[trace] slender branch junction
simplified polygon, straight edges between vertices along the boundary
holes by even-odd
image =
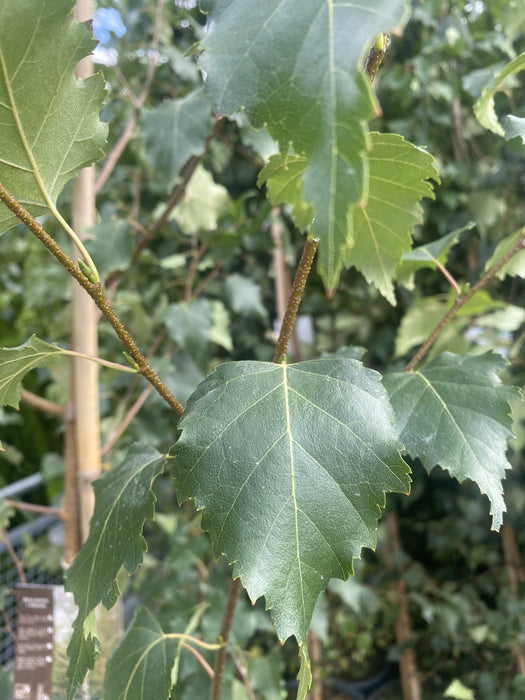
[[[36,220],[13,196],[0,182],[0,199],[17,217],[43,244],[69,273],[86,291],[114,329],[129,354],[138,367],[138,371],[147,379],[166,402],[178,415],[182,415],[185,409],[182,405],[162,382],[139,349],[129,332],[121,322],[101,288],[100,282],[93,283]]]

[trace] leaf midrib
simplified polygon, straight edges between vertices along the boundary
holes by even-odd
[[[288,389],[287,364],[282,365],[283,373],[283,385],[285,405],[286,427],[286,432],[288,436],[290,459],[290,467],[292,491],[292,496],[294,511],[296,548],[298,569],[301,592],[301,610],[303,618],[303,625],[307,626],[308,622],[305,616],[306,603],[305,599],[304,582],[302,570],[302,565],[299,538],[298,507],[295,488],[295,469],[294,464],[293,437],[291,429],[290,410],[289,408]]]
[[[119,505],[123,494],[128,488],[130,483],[135,481],[138,475],[155,462],[164,457],[161,455],[157,455],[142,465],[139,471],[132,470],[119,491],[118,496],[114,501],[108,512],[107,516],[104,520],[104,525],[100,530],[104,532],[109,521],[115,510]],[[89,583],[87,589],[84,603],[86,610],[89,604],[88,601],[91,596],[92,582],[95,582],[97,578],[94,574],[97,564],[98,556],[101,544],[103,538],[99,538],[93,549],[95,554],[91,559],[91,565],[88,578]]]

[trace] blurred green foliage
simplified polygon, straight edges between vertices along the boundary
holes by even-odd
[[[129,92],[139,95],[145,83],[151,51],[156,51],[154,79],[133,136],[97,200],[99,221],[89,244],[119,313],[145,351],[155,350],[154,367],[182,401],[219,361],[240,359],[271,360],[276,301],[271,228],[276,224],[282,232],[284,256],[293,269],[303,242],[286,206],[273,212],[256,182],[259,170],[273,147],[268,135],[252,132],[242,119],[220,122],[187,196],[146,245],[141,243],[185,172],[183,166],[151,159],[152,116],[176,100],[195,99],[201,82],[194,57],[183,56],[202,36],[206,17],[189,1],[165,2],[160,47],[152,47],[156,3],[152,0],[122,0],[117,6],[127,33],[110,39],[103,49],[119,68],[103,67],[110,91],[102,117],[110,122],[108,153],[116,145],[134,111]],[[480,127],[472,110],[484,84],[507,62],[525,50],[525,5],[518,0],[491,0],[466,3],[461,0],[414,1],[412,18],[401,37],[393,37],[375,83],[382,113],[372,128],[401,135],[435,155],[442,183],[433,202],[424,200],[425,218],[414,234],[419,246],[466,227],[442,261],[463,288],[479,279],[499,242],[525,224],[525,156],[519,138],[508,142]],[[512,651],[525,637],[525,589],[512,595],[498,533],[491,532],[486,500],[472,483],[458,484],[437,468],[429,475],[414,462],[414,487],[410,497],[389,496],[387,507],[398,511],[404,552],[400,563],[409,593],[419,667],[430,697],[438,697],[457,678],[481,700],[517,700],[525,695],[525,680],[516,673]],[[393,307],[354,270],[343,272],[336,298],[327,300],[321,280],[313,274],[300,311],[313,319],[315,341],[306,351],[316,357],[348,345],[366,347],[365,365],[382,370],[399,369],[450,304],[450,284],[435,266],[416,270],[414,286],[396,287],[397,307]],[[216,638],[230,576],[224,563],[213,564],[210,544],[199,528],[199,518],[187,503],[179,510],[168,475],[157,480],[157,517],[146,533],[149,549],[144,566],[122,587],[129,598],[147,604],[166,632],[183,630],[199,609],[197,627],[206,639]],[[393,634],[392,577],[382,525],[378,551],[365,553],[355,579],[329,588],[324,601],[326,674],[357,678],[375,672],[377,663],[400,658]],[[46,340],[68,343],[70,281],[40,245],[19,228],[0,239],[0,344],[15,347],[34,332]],[[525,385],[523,279],[493,280],[477,307],[457,317],[434,351],[484,351],[493,347],[511,360],[507,381]],[[241,697],[238,668],[246,669],[258,698],[270,700],[284,696],[282,678],[295,676],[296,651],[280,647],[261,600],[254,606],[242,599],[233,628],[234,661],[229,660],[225,698]],[[0,429],[6,452],[0,454],[0,486],[44,468],[61,449],[61,423],[23,405],[21,412],[0,411]],[[153,394],[107,457],[116,464],[131,443],[143,439],[165,451],[177,436],[173,415]],[[515,439],[509,451],[513,469],[506,479],[507,523],[515,527],[521,553],[525,552],[523,517],[525,506],[525,410],[515,405]],[[142,389],[128,376],[101,369],[102,437],[109,440]],[[174,699],[204,697],[209,683],[194,656],[183,653]],[[67,371],[60,367],[34,372],[27,388],[58,403],[67,401]],[[497,110],[524,113],[525,87],[518,75],[496,99]],[[121,345],[108,326],[100,324],[101,355],[120,363]],[[198,115],[210,128],[196,130],[192,153],[200,153],[213,127],[208,113]],[[57,495],[57,470],[48,468],[50,499]],[[177,129],[163,135],[166,153],[177,143]],[[72,190],[67,187],[59,205],[67,214]],[[65,238],[46,222],[61,244]],[[98,7],[114,7],[109,0]]]

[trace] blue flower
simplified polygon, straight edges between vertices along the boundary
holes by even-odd
[[[122,37],[126,32],[126,28],[122,21],[121,16],[117,9],[109,8],[100,8],[94,13],[93,24],[93,29],[95,37],[99,40],[101,44],[105,44],[109,42],[110,38],[110,32],[114,33],[117,37]]]

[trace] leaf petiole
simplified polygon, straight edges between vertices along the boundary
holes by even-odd
[[[62,350],[62,354],[80,358],[95,362],[102,366],[108,367],[108,368],[123,372],[136,374],[140,369],[137,363],[135,363],[136,367],[132,367],[124,365],[79,352],[71,350]]]
[[[100,277],[95,264],[82,242],[76,233],[63,217],[53,204],[48,199],[48,205],[53,215],[72,240],[77,247],[84,260],[83,261],[89,271],[89,275],[81,265],[79,260],[79,266],[93,284],[100,282]]]

